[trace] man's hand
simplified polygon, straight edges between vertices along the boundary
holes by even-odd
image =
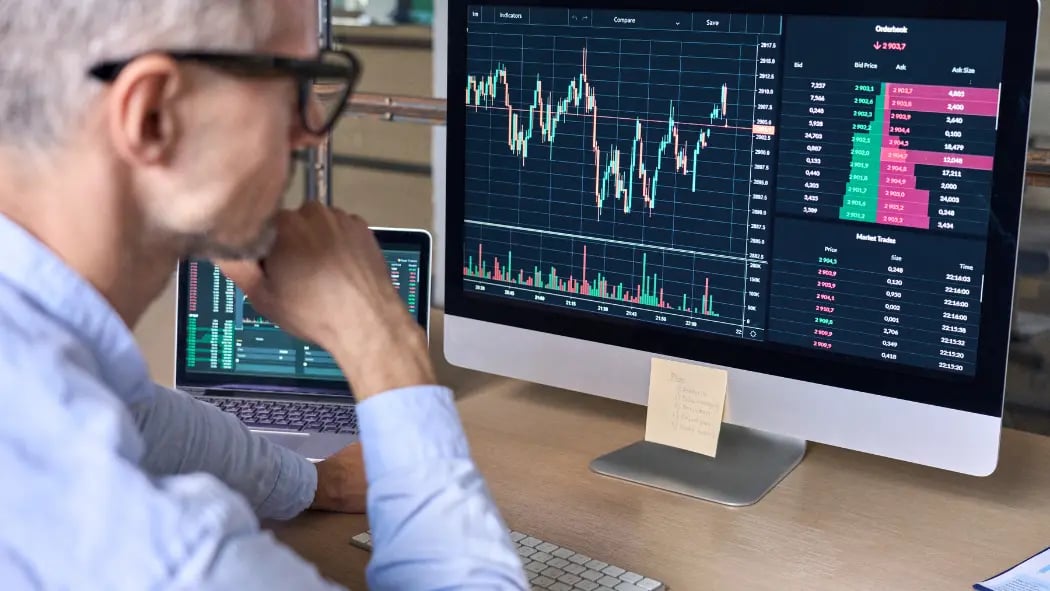
[[[392,284],[387,264],[372,232],[361,218],[311,201],[296,211],[282,211],[277,218],[277,239],[272,251],[263,261],[218,261],[221,270],[241,288],[259,312],[289,332],[317,344],[331,353],[347,377],[359,402],[383,391],[416,385],[433,384],[435,380],[424,333],[408,312]]]
[[[366,509],[367,485],[361,448],[360,444],[352,444],[334,455],[316,464],[318,478],[315,498],[309,509],[350,513],[364,513]]]

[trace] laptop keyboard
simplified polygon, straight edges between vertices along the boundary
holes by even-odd
[[[247,426],[255,428],[276,428],[300,431],[342,433],[357,434],[357,419],[353,404],[332,404],[277,400],[265,400],[199,396],[198,399],[212,404],[222,410],[236,416]]]

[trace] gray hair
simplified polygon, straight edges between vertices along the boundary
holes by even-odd
[[[0,0],[0,144],[37,153],[57,147],[77,125],[87,106],[104,87],[88,77],[87,70],[98,61],[126,58],[151,49],[251,50],[259,46],[270,33],[273,25],[273,0]]]

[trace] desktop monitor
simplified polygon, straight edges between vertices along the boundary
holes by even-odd
[[[645,405],[652,358],[668,358],[727,370],[726,426],[787,441],[814,441],[974,475],[989,475],[997,465],[1039,7],[1037,0],[1003,2],[908,0],[861,3],[801,0],[672,1],[453,0],[449,11],[445,354],[453,364]],[[637,462],[678,464],[666,449]]]

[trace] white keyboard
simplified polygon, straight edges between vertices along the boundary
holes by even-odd
[[[511,531],[510,535],[521,558],[533,591],[667,591],[668,587],[656,580],[604,562],[517,531]],[[370,530],[352,537],[351,544],[368,551],[372,549]]]

